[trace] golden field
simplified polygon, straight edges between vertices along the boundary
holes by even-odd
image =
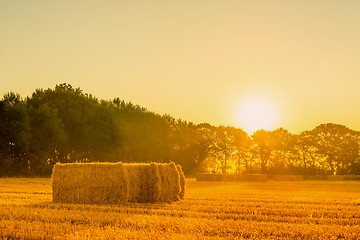
[[[96,205],[64,204],[52,203],[51,178],[1,178],[0,183],[0,239],[360,239],[360,181],[345,181],[339,182],[317,181],[281,182],[272,181],[259,183],[251,182],[197,182],[193,179],[187,179],[185,200],[167,204],[134,203],[117,205]]]

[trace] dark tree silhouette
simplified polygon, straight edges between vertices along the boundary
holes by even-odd
[[[28,147],[30,143],[30,135],[29,131],[30,129],[29,118],[26,110],[26,106],[19,94],[11,93],[6,94],[0,102],[0,176],[23,175],[27,173],[29,166],[27,158]]]
[[[255,151],[259,157],[261,172],[266,174],[269,161],[270,161],[272,152],[275,150],[275,141],[272,132],[261,129],[253,133],[252,137]]]
[[[348,168],[354,164],[359,157],[359,132],[350,129],[345,126],[331,123],[322,124],[313,129],[310,133],[312,139],[311,144],[316,148],[316,152],[324,157],[325,162],[329,169],[331,174],[347,174],[352,171]]]
[[[0,176],[34,175],[50,175],[53,165],[57,162],[88,162],[99,161],[118,162],[174,162],[181,164],[186,174],[192,175],[204,170],[222,173],[252,173],[259,172],[271,174],[303,174],[308,175],[331,174],[360,174],[360,133],[338,124],[329,123],[320,125],[311,130],[295,135],[282,127],[273,131],[258,130],[250,137],[243,129],[227,126],[213,126],[207,123],[197,124],[174,118],[166,114],[162,116],[132,103],[116,98],[110,101],[98,99],[90,94],[83,93],[80,88],[74,88],[69,84],[57,84],[54,89],[36,89],[31,96],[23,100],[20,95],[12,92],[6,94],[0,102]]]

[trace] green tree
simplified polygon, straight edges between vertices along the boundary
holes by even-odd
[[[51,174],[52,167],[58,160],[59,150],[67,142],[67,136],[62,126],[61,119],[58,118],[57,110],[51,107],[46,103],[40,105],[32,106],[30,100],[27,105],[28,111],[29,113],[30,125],[31,143],[29,147],[29,162],[31,171],[37,175],[47,175]]]
[[[273,138],[274,150],[272,154],[271,163],[273,171],[272,172],[276,174],[284,174],[289,172],[289,167],[294,165],[294,160],[296,157],[294,154],[294,150],[296,141],[296,137],[287,130],[283,128],[279,128],[271,132]]]
[[[350,168],[353,163],[359,158],[359,132],[350,129],[345,126],[331,123],[322,124],[310,131],[313,141],[313,146],[317,148],[317,153],[322,155],[325,159],[325,163],[326,163],[331,174],[346,174],[350,172]]]
[[[297,135],[296,136],[296,142],[294,148],[294,155],[297,155],[294,159],[301,170],[299,171],[303,174],[308,175],[312,175],[314,176],[323,174],[322,165],[323,165],[322,160],[324,157],[317,152],[317,148],[315,146],[313,137],[309,131],[304,131]]]
[[[195,124],[180,120],[180,119],[176,121],[166,116],[168,119],[169,125],[171,128],[169,138],[170,141],[171,159],[175,162],[182,165],[184,172],[189,175],[194,175],[198,171],[200,171],[202,164],[208,157],[210,153],[210,139],[212,134],[213,128],[210,124],[201,124],[195,125]]]
[[[233,128],[229,127],[221,126],[214,128],[214,134],[212,139],[211,148],[213,157],[214,156],[218,163],[220,167],[221,172],[224,174],[228,172],[228,170],[232,169],[234,165],[234,160],[236,157],[236,151],[235,136],[233,133]]]
[[[272,153],[275,149],[275,143],[273,134],[271,131],[267,131],[263,129],[259,130],[258,130],[251,135],[252,139],[254,143],[254,150],[256,153],[259,159],[260,163],[260,168],[262,173],[267,173],[268,164],[271,159],[271,155]]]
[[[28,148],[30,144],[30,136],[29,129],[30,131],[29,119],[25,104],[19,95],[11,92],[4,95],[3,99],[0,102],[0,176],[9,176],[23,174],[27,174],[28,172],[29,166],[27,158],[28,154]]]
[[[101,118],[97,119],[99,104],[98,100],[90,95],[84,94],[82,92],[79,88],[74,88],[69,84],[65,84],[56,85],[55,89],[37,89],[27,101],[32,108],[38,111],[46,111],[39,115],[43,116],[48,115],[47,121],[54,125],[54,131],[58,131],[61,136],[58,136],[62,139],[56,147],[57,160],[61,162],[87,161],[93,152],[94,146],[92,142],[94,138],[93,135],[94,124],[101,120]],[[49,120],[58,118],[57,122]],[[46,113],[47,105],[50,110]],[[37,113],[35,113],[34,118]]]
[[[137,105],[133,105],[131,102],[127,103],[121,101],[120,103],[112,102],[117,108],[115,121],[118,123],[121,140],[121,144],[119,147],[120,160],[128,162],[165,162],[169,161],[169,141],[168,139],[170,130],[166,120],[159,115],[149,111],[148,110]]]
[[[236,153],[235,156],[235,171],[238,175],[243,170],[243,168],[246,173],[250,173],[254,158],[256,157],[255,153],[253,149],[253,143],[251,139],[247,133],[241,129],[232,127],[231,126],[230,130],[233,136],[234,140],[232,143],[234,145]]]

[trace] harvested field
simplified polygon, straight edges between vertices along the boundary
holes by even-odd
[[[193,179],[186,179],[186,199],[169,204],[157,203],[129,203],[96,205],[52,203],[51,179],[31,179],[0,179],[0,239],[359,239],[360,225],[360,181],[318,181],[284,182],[271,181],[265,182],[197,182]]]

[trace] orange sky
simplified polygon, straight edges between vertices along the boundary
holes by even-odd
[[[335,0],[253,1],[99,1],[95,0],[31,1],[20,0],[16,1],[0,1],[0,95],[12,90],[26,96],[32,93],[35,88],[53,88],[55,84],[66,82],[100,98],[109,99],[116,97],[138,104],[161,114],[168,113],[174,117],[198,123],[205,122],[243,127],[237,116],[240,106],[249,99],[258,96],[268,100],[276,109],[277,119],[271,128],[284,127],[294,133],[311,129],[321,123],[331,122],[343,124],[360,131],[360,43],[360,1],[355,0],[339,1]]]

